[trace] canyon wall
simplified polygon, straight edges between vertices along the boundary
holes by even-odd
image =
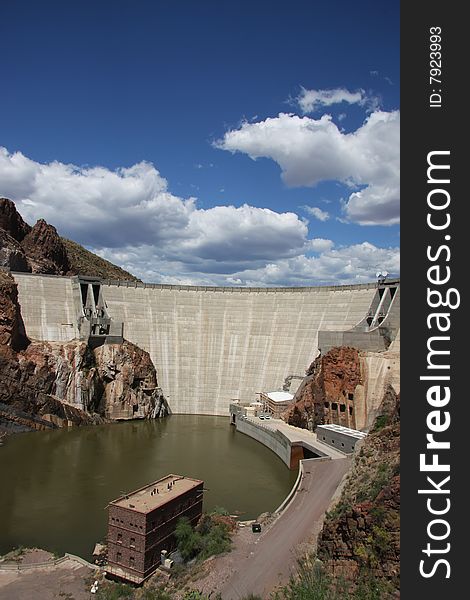
[[[0,271],[0,430],[13,431],[39,430],[54,427],[99,423],[107,421],[161,416],[167,412],[167,406],[157,383],[156,372],[148,353],[127,341],[121,344],[107,344],[94,349],[85,342],[76,339],[68,341],[43,341],[30,339],[24,325],[18,299],[17,286],[10,274]],[[49,327],[46,322],[45,330],[49,335],[60,337],[58,327]],[[63,280],[47,278],[60,292]],[[41,305],[41,299],[36,292],[34,298],[37,305]],[[66,305],[66,295],[61,304]],[[59,297],[56,304],[60,306]]]
[[[336,424],[354,429],[367,430],[372,426],[378,414],[387,389],[392,388],[396,394],[400,392],[400,332],[385,352],[368,352],[349,347],[336,347],[317,357],[310,366],[294,397],[294,404],[284,413],[283,418],[291,425],[308,429],[313,431],[319,424]]]
[[[387,584],[388,593],[382,593],[383,598],[399,597],[400,552],[400,399],[392,387],[387,387],[378,411],[378,416],[369,435],[357,445],[351,470],[346,479],[339,501],[327,515],[318,542],[317,554],[331,575],[355,584],[362,575],[375,582],[380,581]]]

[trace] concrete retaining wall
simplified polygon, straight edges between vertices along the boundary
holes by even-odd
[[[254,401],[258,392],[282,389],[285,378],[291,375],[302,375],[318,353],[318,333],[319,329],[337,331],[350,329],[367,314],[376,290],[376,284],[303,288],[221,288],[155,285],[128,285],[103,284],[103,294],[111,318],[124,323],[124,337],[149,352],[157,370],[159,383],[174,413],[227,415],[231,399]],[[13,273],[18,286],[23,317],[28,335],[35,339],[66,341],[79,336],[76,326],[77,300],[73,279]],[[293,387],[300,382],[294,379]]]
[[[291,466],[291,442],[280,432],[271,430],[261,425],[255,424],[246,419],[241,418],[237,418],[236,425],[237,431],[245,434],[261,443],[275,453],[287,466],[289,469]]]

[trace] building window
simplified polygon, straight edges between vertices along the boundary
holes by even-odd
[[[129,563],[131,567],[134,567],[135,565],[135,558],[132,556],[130,556],[129,559]]]
[[[118,533],[117,536],[117,543],[122,543],[122,533]]]
[[[121,562],[122,558],[122,556],[121,552],[117,552],[116,555],[116,560],[117,562]]]
[[[352,415],[353,413],[353,407],[351,406],[349,406],[349,414]]]
[[[345,404],[341,404],[340,407],[340,412],[345,412],[346,408]]]
[[[130,538],[130,546],[131,548],[135,548],[135,538]]]
[[[354,398],[354,394],[352,393],[348,393],[348,399],[352,401]]]
[[[329,409],[329,402],[324,402],[324,407],[327,409]]]
[[[332,403],[331,407],[333,411],[334,410],[337,410],[338,406],[337,403]]]

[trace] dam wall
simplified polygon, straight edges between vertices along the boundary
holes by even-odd
[[[12,273],[18,287],[18,296],[22,315],[28,337],[34,340],[65,342],[79,338],[79,334],[77,318],[77,303],[79,303],[79,289],[73,278],[43,275],[32,275],[28,273]]]
[[[101,288],[110,318],[124,324],[123,337],[149,352],[158,374],[158,381],[173,413],[228,415],[230,400],[255,401],[257,392],[283,389],[285,379],[293,375],[302,376],[318,353],[318,330],[339,331],[349,330],[364,319],[376,294],[377,284],[299,288],[219,288],[103,282]],[[31,338],[52,341],[67,341],[78,337],[76,322],[80,309],[80,292],[77,278],[57,277],[12,273],[18,284],[19,300],[27,333]],[[291,384],[298,385],[299,380],[293,379]]]

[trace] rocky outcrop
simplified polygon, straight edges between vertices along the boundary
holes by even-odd
[[[53,226],[48,224],[41,218],[23,239],[21,245],[27,257],[28,263],[33,273],[38,273],[60,275],[64,275],[70,272],[70,266],[65,246],[57,231]]]
[[[318,424],[335,423],[355,428],[354,399],[356,389],[362,382],[359,354],[356,349],[347,347],[337,347],[316,358],[307,371],[306,377],[301,384],[295,396],[293,404],[283,416],[288,423],[295,426],[314,430]]]
[[[30,342],[26,336],[17,299],[17,288],[12,276],[0,270],[0,428],[19,431],[105,422],[111,420],[131,419],[164,416],[169,410],[158,385],[155,369],[148,353],[127,341],[122,344],[111,344],[92,349],[85,342],[76,340],[64,344],[57,342]]]
[[[48,224],[42,218],[32,227],[25,223],[12,201],[5,198],[0,198],[0,265],[14,271],[64,275],[70,271],[70,265],[64,243],[53,226]]]
[[[19,242],[23,240],[26,235],[30,232],[31,228],[23,219],[16,209],[15,203],[6,198],[0,198],[0,228],[8,232],[11,237]]]
[[[400,476],[399,472],[400,456],[400,399],[390,386],[386,392],[379,415],[371,432],[356,451],[352,468],[344,486],[339,502],[326,517],[318,542],[317,554],[324,564],[328,572],[335,577],[352,582],[363,576],[388,582],[392,591],[399,588],[400,561]]]
[[[31,268],[28,264],[25,253],[20,243],[7,233],[8,232],[0,228],[0,266],[11,271],[30,272]]]
[[[157,381],[156,372],[148,352],[125,340],[123,344],[106,344],[96,348],[94,352],[99,376],[104,385],[103,399],[106,417],[113,420],[164,416],[169,411]]]
[[[310,366],[304,379],[298,389],[292,405],[282,417],[292,425],[313,430],[319,424],[333,423],[366,431],[372,426],[377,415],[386,390],[390,386],[399,394],[400,388],[399,367],[400,363],[399,334],[386,352],[366,352],[347,347],[338,347],[317,358]]]
[[[26,348],[29,342],[26,335],[18,301],[17,287],[12,277],[8,274],[0,270],[0,353],[2,352],[9,355],[16,351]]]
[[[141,281],[124,270],[87,250],[79,244],[61,237],[55,228],[41,219],[32,227],[26,223],[16,209],[14,202],[5,198],[0,198],[0,266],[12,271],[27,272],[58,275],[84,275],[98,277],[105,279]]]

